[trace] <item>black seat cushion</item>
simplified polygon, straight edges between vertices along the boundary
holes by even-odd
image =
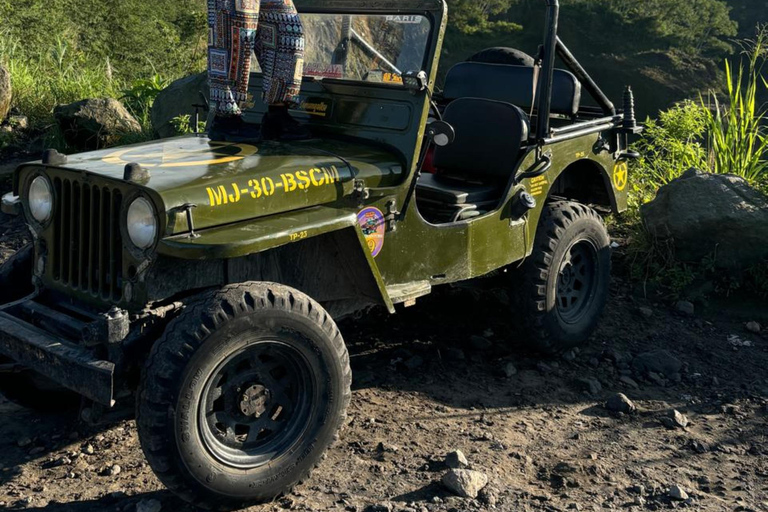
[[[522,143],[528,139],[529,131],[529,123],[527,115],[519,108],[508,103],[478,98],[461,98],[450,103],[443,114],[443,120],[452,125],[456,134],[454,142],[446,146],[435,148],[433,163],[436,168],[449,174],[471,177],[480,177],[476,180],[487,184],[496,181],[508,181],[514,169]]]
[[[437,202],[455,205],[484,203],[498,199],[499,195],[499,187],[494,184],[473,184],[431,174],[422,174],[419,179],[417,186],[418,194],[420,198]]]
[[[534,68],[526,66],[521,66],[475,62],[463,62],[452,67],[446,76],[443,94],[446,99],[454,99],[467,97],[484,98],[513,104],[528,111],[532,109]],[[551,113],[574,116],[579,112],[581,97],[581,83],[569,71],[554,69]]]

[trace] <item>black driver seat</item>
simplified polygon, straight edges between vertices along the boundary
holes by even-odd
[[[513,172],[522,144],[529,136],[529,123],[527,115],[519,108],[509,103],[479,98],[459,98],[450,103],[443,114],[443,119],[455,129],[456,137],[453,143],[443,147],[436,147],[433,162],[440,174],[424,174],[419,179],[416,196],[419,209],[428,221],[437,223],[464,220],[481,214],[494,208]]]

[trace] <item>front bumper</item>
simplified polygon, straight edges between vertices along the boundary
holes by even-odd
[[[107,407],[113,406],[113,379],[116,365],[108,361],[98,359],[86,348],[62,339],[4,311],[0,311],[0,352],[22,365],[47,377],[63,386]]]

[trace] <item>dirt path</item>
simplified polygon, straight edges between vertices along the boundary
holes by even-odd
[[[657,510],[686,507],[697,510],[768,510],[768,334],[748,333],[741,320],[711,319],[715,316],[684,316],[668,307],[636,300],[628,283],[616,280],[606,315],[593,339],[581,350],[550,360],[525,351],[515,336],[514,322],[505,319],[509,306],[505,293],[447,289],[394,316],[376,312],[341,325],[352,356],[354,394],[345,433],[310,480],[274,503],[249,509],[255,512],[278,510],[324,511],[609,510]],[[133,421],[127,420],[99,429],[82,425],[71,415],[39,415],[0,399],[0,507],[55,511],[167,511],[194,510],[163,490],[142,457]],[[465,454],[472,468],[487,474],[491,483],[476,501],[452,496],[440,483],[446,453],[459,449]],[[19,245],[20,225],[0,220],[0,260]],[[619,391],[626,394],[640,410],[635,414],[617,415],[603,408],[604,401]],[[662,423],[673,408],[691,421],[687,428],[666,428]],[[677,501],[669,493],[677,485],[689,498]]]

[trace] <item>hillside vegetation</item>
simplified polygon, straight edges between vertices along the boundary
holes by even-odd
[[[54,105],[100,95],[119,98],[138,81],[151,79],[155,85],[205,68],[205,0],[125,0],[117,3],[97,0],[0,0],[0,62],[10,68],[15,87],[14,106],[38,127],[48,124]],[[716,84],[725,57],[733,53],[732,37],[753,33],[756,22],[768,20],[765,0],[694,0],[684,3],[674,0],[565,0],[562,10],[561,36],[611,96],[618,97],[625,84],[634,84],[641,114],[652,114],[680,99],[692,97]],[[534,54],[540,42],[544,12],[542,0],[448,0],[450,25],[445,47],[443,71],[451,64],[464,59],[476,51],[494,45],[513,46]],[[140,111],[144,106],[140,101],[128,106]],[[135,112],[141,120],[143,112]]]

